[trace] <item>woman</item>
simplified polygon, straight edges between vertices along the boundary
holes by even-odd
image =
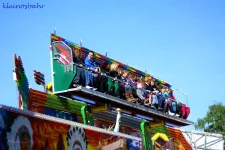
[[[125,96],[126,100],[130,102],[134,102],[138,100],[136,99],[135,99],[132,92],[132,88],[130,84],[133,84],[131,83],[130,83],[130,79],[128,78],[129,74],[129,72],[125,70],[124,69],[122,76],[121,75],[121,80],[124,81],[120,84],[124,87],[125,91]]]
[[[145,90],[149,93],[147,94],[148,96],[149,101],[148,105],[151,104],[151,107],[155,109],[156,108],[158,107],[158,101],[157,94],[159,93],[158,89],[155,85],[154,79],[153,79],[149,76],[145,78]]]
[[[108,83],[107,81],[108,85],[108,94],[112,95],[113,96],[120,97],[120,91],[121,87],[119,87],[120,85],[117,80],[118,78],[119,80],[121,76],[119,75],[118,70],[118,64],[114,63],[109,66],[109,71],[108,75],[113,78],[108,78]]]
[[[144,88],[145,88],[144,81],[145,80],[141,77],[140,76],[138,83],[137,84],[137,88],[136,92],[138,97],[139,97],[141,105],[142,104],[145,103],[143,104],[148,103],[148,100],[146,96],[146,92]]]

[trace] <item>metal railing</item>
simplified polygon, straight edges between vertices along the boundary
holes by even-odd
[[[186,104],[188,107],[188,98],[187,94],[182,91],[183,90],[177,89],[173,89],[173,91],[180,91],[186,98]]]

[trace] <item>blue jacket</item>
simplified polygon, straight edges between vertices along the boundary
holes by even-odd
[[[86,67],[93,69],[96,69],[98,66],[94,60],[95,59],[91,59],[91,61],[88,57],[88,55],[85,59],[84,64],[85,62]]]

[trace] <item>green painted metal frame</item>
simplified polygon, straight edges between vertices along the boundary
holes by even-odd
[[[69,89],[70,86],[73,80],[75,75],[76,75],[76,66],[72,64],[68,65],[61,64],[57,59],[55,59],[56,50],[56,46],[54,42],[52,44],[51,42],[52,49],[52,53],[51,57],[53,72],[52,71],[53,75],[53,92],[56,92],[65,90]]]
[[[148,122],[145,120],[143,120],[140,125],[141,129],[143,142],[144,148],[144,150],[154,150],[153,147],[152,143],[151,136],[148,126],[149,122]]]
[[[83,121],[83,122],[86,126],[88,124],[88,120],[87,117],[88,119],[87,115],[86,110],[87,112],[87,106],[83,106],[82,108],[81,106],[81,113]]]
[[[94,119],[92,115],[90,114],[89,114],[88,110],[88,106],[86,105],[87,106],[82,106],[81,109],[81,113],[83,121],[84,124],[94,126]]]

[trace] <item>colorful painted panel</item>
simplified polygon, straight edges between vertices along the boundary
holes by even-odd
[[[170,141],[162,147],[161,146],[161,150],[171,149],[169,148],[172,147],[173,147],[174,150],[190,150],[192,149],[190,145],[185,138],[182,133],[179,129],[175,129],[170,127],[162,126],[158,126],[150,128],[150,130],[152,134],[161,133],[166,134],[170,139]]]
[[[28,108],[27,104],[28,106],[29,91],[29,87],[28,89],[29,85],[28,80],[26,76],[22,61],[20,56],[17,57],[15,53],[14,58],[14,71],[15,79],[19,93],[19,107],[23,109],[27,109]]]
[[[60,97],[56,95],[52,94],[48,94],[44,92],[38,91],[30,88],[29,93],[30,91],[29,104],[29,110],[33,110],[30,108],[34,107],[31,105],[37,105],[41,106],[55,109],[72,113],[79,113],[80,115],[81,108],[82,106],[86,106],[87,104],[83,102],[81,102],[67,98]],[[33,111],[35,111],[34,109]]]
[[[0,109],[0,145],[1,150],[9,149],[24,150],[36,149],[41,150],[68,150],[66,149],[73,150],[100,150],[98,149],[107,150],[114,149],[116,148],[126,150],[130,149],[129,146],[128,139],[120,137],[113,135],[106,134],[98,131],[80,127],[67,125],[62,123],[45,120],[38,118],[25,115],[18,114],[14,112],[7,111],[3,109]],[[140,148],[139,142],[133,140],[137,145],[137,150],[141,149]]]

